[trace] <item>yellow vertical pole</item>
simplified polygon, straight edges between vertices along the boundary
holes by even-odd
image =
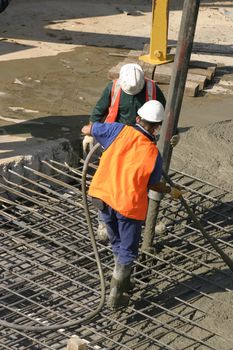
[[[144,55],[139,57],[139,59],[144,61],[155,65],[162,64],[173,61],[174,56],[167,54],[167,42],[168,30],[169,8],[169,0],[153,0],[152,11],[152,22],[150,40],[150,51],[148,55]]]

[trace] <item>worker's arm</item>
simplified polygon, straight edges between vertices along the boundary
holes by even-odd
[[[178,185],[173,187],[171,187],[162,182],[160,182],[154,185],[150,186],[149,185],[149,190],[150,189],[163,194],[170,194],[173,199],[179,199],[182,194],[182,192],[179,186]]]
[[[84,135],[87,135],[84,137],[94,137],[98,143],[100,143],[103,148],[106,149],[111,144],[121,131],[124,127],[126,125],[124,125],[120,123],[104,123],[96,122],[91,125],[90,124],[83,127],[81,131]]]
[[[104,121],[105,116],[107,115],[108,111],[111,101],[111,91],[113,82],[110,82],[104,90],[101,96],[93,110],[90,116],[90,121],[91,123],[96,122],[100,122]]]
[[[182,193],[179,187],[180,186],[172,187],[171,187],[167,185],[163,182],[161,182],[162,172],[162,158],[160,154],[161,153],[158,153],[155,165],[150,177],[148,185],[148,189],[164,194],[168,194],[169,193],[173,199],[178,199],[181,195]]]
[[[164,182],[161,182],[162,172],[162,158],[160,152],[159,152],[157,156],[155,165],[150,177],[148,185],[148,189],[150,189],[156,191],[160,193],[170,193],[171,189],[171,187],[166,185]]]
[[[147,186],[149,187],[149,189],[156,191],[163,194],[166,194],[171,192],[171,187],[167,185],[163,182],[159,182],[159,183],[152,185]]]

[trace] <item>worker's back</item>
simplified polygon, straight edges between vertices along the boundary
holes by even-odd
[[[144,221],[147,209],[147,188],[150,176],[154,168],[158,152],[156,145],[146,136],[140,131],[132,127],[116,123],[111,123],[109,127],[110,143],[103,153],[99,166],[94,176],[89,189],[89,195],[100,199],[126,217]],[[95,135],[95,128],[101,128],[101,124],[92,126]],[[121,132],[114,138],[112,133],[116,133],[116,129]]]

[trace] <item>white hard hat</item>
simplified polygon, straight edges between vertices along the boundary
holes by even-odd
[[[163,105],[158,101],[156,100],[151,100],[147,102],[138,110],[138,114],[142,119],[152,123],[161,122],[164,120],[164,115],[165,113]]]
[[[145,83],[144,74],[142,68],[137,64],[129,63],[131,64],[126,64],[122,67],[120,71],[119,78],[120,85],[123,91],[127,94],[131,95],[135,95],[139,93],[143,88]]]

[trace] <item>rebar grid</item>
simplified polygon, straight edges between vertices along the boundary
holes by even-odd
[[[228,318],[226,322],[232,323],[233,308],[232,303],[232,272],[228,270],[218,255],[195,227],[179,202],[171,201],[167,195],[162,202],[159,218],[166,226],[166,231],[161,236],[157,236],[155,246],[156,254],[144,253],[136,264],[134,272],[136,287],[129,306],[126,310],[114,312],[104,307],[99,315],[87,324],[83,324],[76,330],[45,331],[39,334],[31,331],[20,331],[8,328],[1,328],[2,334],[0,344],[3,349],[64,349],[68,337],[74,332],[89,341],[88,349],[180,349],[216,349],[229,350],[233,348],[233,336],[224,329],[224,312]],[[87,228],[81,196],[81,169],[71,169],[68,165],[50,161],[44,161],[44,167],[49,167],[50,176],[26,167],[27,172],[34,176],[29,178],[9,170],[9,176],[0,186],[0,196],[1,270],[2,280],[0,292],[1,308],[1,318],[9,322],[32,326],[57,324],[61,325],[71,320],[81,319],[98,304],[100,297],[100,289],[98,271]],[[232,254],[233,213],[232,194],[208,183],[180,172],[172,171],[169,175],[186,190],[186,199],[205,229],[228,255]],[[98,241],[98,246],[107,284],[107,293],[113,265],[113,259],[109,244]],[[90,208],[94,231],[97,226],[96,211],[90,204]],[[223,312],[219,317],[214,311],[215,306]],[[220,316],[222,317],[222,327],[216,325]],[[91,163],[90,169],[95,169],[96,165]],[[89,174],[87,183],[92,179]]]

